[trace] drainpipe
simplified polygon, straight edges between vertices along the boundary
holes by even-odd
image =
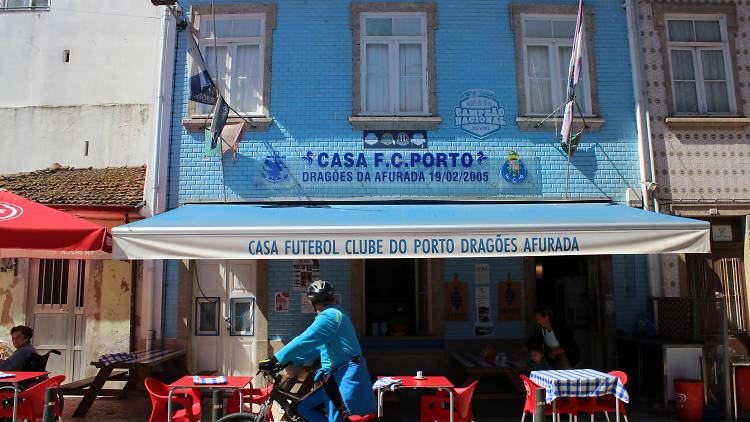
[[[634,98],[636,109],[636,118],[638,138],[642,200],[644,209],[659,213],[659,205],[656,195],[650,191],[656,187],[655,182],[655,174],[653,158],[653,148],[649,120],[649,114],[647,98],[647,92],[645,86],[645,72],[642,57],[642,48],[637,7],[634,0],[625,0],[624,6],[626,10]],[[648,257],[648,269],[650,293],[651,297],[663,297],[662,280],[662,268],[661,255],[651,254]],[[658,321],[654,302],[653,316],[654,321]]]
[[[150,217],[164,211],[166,206],[166,187],[168,165],[167,161],[170,135],[172,85],[175,49],[175,20],[168,8],[164,8],[163,24],[160,39],[159,61],[155,69],[152,108],[154,114],[151,141],[151,151],[149,159],[145,195],[147,205],[143,209],[144,216]],[[163,260],[143,260],[143,289],[141,293],[141,326],[139,335],[141,339],[145,340],[147,349],[152,348],[154,338],[160,338],[162,334],[161,325],[164,264]]]

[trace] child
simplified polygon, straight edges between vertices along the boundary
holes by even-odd
[[[529,348],[529,359],[527,359],[527,364],[530,371],[549,370],[551,369],[547,361],[544,356],[544,352],[542,346],[533,346]]]

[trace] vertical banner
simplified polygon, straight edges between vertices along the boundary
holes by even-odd
[[[469,320],[468,315],[468,283],[459,281],[457,274],[454,274],[454,281],[445,284],[446,312],[446,321],[451,322],[464,322]]]
[[[476,288],[476,311],[475,336],[491,336],[494,332],[494,324],[491,319],[490,292],[490,286],[480,286]]]
[[[512,282],[510,272],[507,272],[507,281],[498,283],[498,294],[499,312],[498,319],[501,321],[522,321],[522,300],[520,288],[520,282]]]
[[[475,285],[488,285],[490,282],[489,264],[475,264]]]
[[[294,260],[293,267],[293,291],[305,291],[306,293],[308,287],[312,282],[320,279],[320,266],[318,260],[306,259],[308,260]]]

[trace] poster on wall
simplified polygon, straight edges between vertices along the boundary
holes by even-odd
[[[522,299],[520,289],[520,282],[512,282],[510,272],[507,275],[507,281],[501,282],[498,283],[498,296],[499,312],[498,319],[505,322],[516,321],[522,321]]]
[[[293,291],[305,291],[306,293],[308,287],[312,282],[320,279],[320,268],[318,260],[295,260],[293,266]]]
[[[490,281],[489,268],[489,264],[475,264],[475,284],[480,285],[488,285]]]
[[[477,315],[476,313],[475,334],[477,336],[491,336],[494,332],[494,324],[491,319],[490,300],[490,286],[481,286],[476,288],[475,302]]]
[[[275,292],[275,303],[274,310],[277,312],[289,312],[289,292]]]
[[[463,322],[468,321],[468,283],[464,282],[458,281],[458,276],[454,274],[454,281],[445,284],[446,292],[445,296],[446,298],[446,321],[451,322]]]

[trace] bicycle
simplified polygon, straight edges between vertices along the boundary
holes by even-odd
[[[317,389],[303,395],[296,394],[286,390],[281,387],[282,377],[280,373],[283,368],[278,367],[273,371],[264,374],[265,378],[273,380],[273,386],[266,401],[260,405],[260,409],[256,414],[248,413],[236,413],[224,416],[216,421],[219,422],[266,422],[266,417],[274,402],[278,403],[288,418],[292,422],[306,422],[306,419],[297,413],[297,404]],[[363,416],[347,416],[343,422],[386,422],[375,414]],[[242,403],[240,403],[240,409],[242,409]],[[258,371],[257,376],[262,371]]]

